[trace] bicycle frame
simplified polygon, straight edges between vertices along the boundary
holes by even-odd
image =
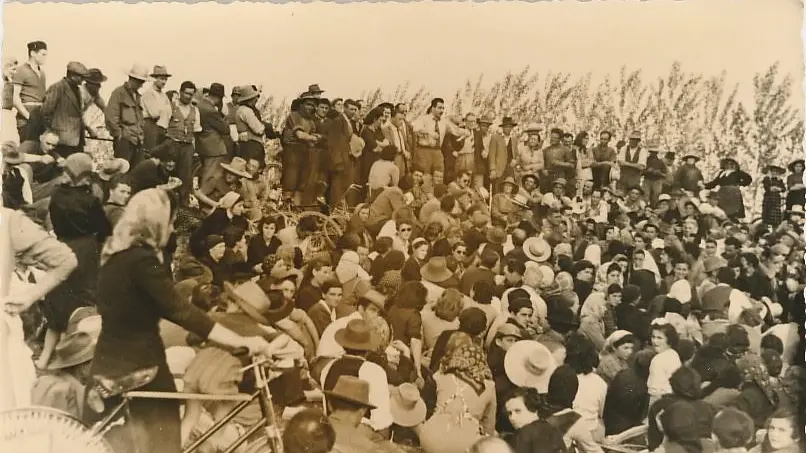
[[[252,426],[231,445],[227,449],[224,453],[232,453],[261,429],[265,429],[265,435],[269,440],[273,453],[281,453],[283,448],[280,434],[276,427],[276,418],[272,402],[272,396],[268,385],[269,381],[263,361],[259,362],[253,357],[253,371],[258,389],[250,395],[229,395],[225,396],[213,395],[186,394],[175,392],[160,392],[134,391],[125,393],[121,402],[93,428],[93,434],[102,435],[113,425],[113,421],[127,408],[130,401],[136,398],[190,400],[239,401],[237,405],[192,443],[181,451],[183,453],[193,453],[203,444],[239,414],[255,400],[259,402],[262,418]]]

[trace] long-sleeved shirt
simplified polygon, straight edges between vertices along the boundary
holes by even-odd
[[[398,186],[400,178],[400,171],[396,164],[393,161],[379,160],[372,164],[368,178],[368,186],[372,189],[380,189],[392,186]]]
[[[158,126],[163,128],[167,128],[172,114],[172,105],[167,95],[162,91],[158,91],[154,85],[143,91],[141,102],[143,110],[143,118],[155,120]]]
[[[443,115],[439,120],[429,113],[417,119],[412,125],[415,132],[417,146],[425,148],[440,148],[445,138],[447,132],[457,137],[462,137],[467,135],[467,131],[459,127],[449,120]],[[439,133],[439,138],[433,136],[434,131]]]
[[[22,211],[16,211],[3,207],[0,212],[10,231],[10,241],[15,261],[17,266],[31,266],[46,271],[49,276],[60,282],[66,280],[78,264],[75,255],[69,247],[52,236],[31,220]]]

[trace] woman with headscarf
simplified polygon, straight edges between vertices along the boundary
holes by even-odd
[[[354,234],[359,237],[361,245],[367,249],[371,249],[373,242],[372,236],[367,229],[367,221],[369,218],[369,205],[365,203],[361,203],[354,208],[352,216],[350,218],[345,234]]]
[[[655,354],[652,350],[644,349],[636,353],[630,366],[616,374],[609,384],[602,418],[605,425],[606,435],[615,435],[642,424],[646,416],[649,406],[649,397],[648,390],[646,385],[651,361]]]
[[[682,367],[673,373],[670,379],[671,393],[663,396],[649,407],[648,420],[649,425],[647,434],[649,451],[654,451],[663,441],[663,435],[657,423],[657,416],[678,401],[685,401],[692,405],[696,408],[696,415],[697,433],[700,438],[710,438],[712,422],[716,412],[714,407],[702,400],[702,394],[701,389],[702,381],[698,373],[690,367]]]
[[[597,294],[592,294],[584,303],[580,311],[580,326],[578,331],[593,342],[597,350],[601,350],[605,345],[605,328],[604,319],[607,309],[607,302],[604,297],[597,297]]]
[[[472,342],[461,345],[448,353],[443,359],[438,372],[433,375],[437,385],[437,405],[433,416],[423,424],[416,428],[422,449],[427,453],[463,453],[476,441],[484,435],[491,435],[495,433],[495,419],[496,403],[495,386],[482,348]]]
[[[747,353],[737,360],[736,364],[742,376],[743,382],[740,395],[731,405],[747,413],[754,421],[756,429],[762,429],[766,421],[779,404],[779,397],[776,390],[778,386],[773,382],[762,360],[758,355]]]
[[[203,258],[207,252],[205,248],[205,239],[211,235],[221,235],[229,227],[235,227],[244,231],[248,231],[248,222],[245,216],[244,201],[238,192],[229,192],[223,196],[219,202],[219,207],[206,217],[191,235],[189,241],[189,248],[192,254],[197,258]]]
[[[98,287],[98,310],[102,320],[102,326],[93,361],[91,375],[124,376],[152,367],[157,367],[156,377],[138,390],[149,391],[176,392],[175,382],[166,362],[165,349],[158,328],[158,319],[167,318],[200,337],[231,348],[247,347],[252,353],[272,354],[272,346],[260,337],[243,337],[214,322],[201,310],[181,299],[175,289],[172,278],[163,264],[161,249],[166,245],[175,213],[168,195],[160,189],[149,189],[134,195],[102,251]],[[125,442],[151,452],[180,451],[179,401],[173,400],[137,399],[129,402],[128,410],[131,433],[134,437]],[[107,414],[96,414],[88,404],[85,412],[88,423],[94,422]],[[110,410],[116,405],[119,395],[103,405]]]

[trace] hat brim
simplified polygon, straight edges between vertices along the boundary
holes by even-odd
[[[541,242],[539,238],[532,237],[526,240],[523,245],[523,250],[526,256],[531,260],[539,263],[546,262],[550,258],[551,252],[550,247],[546,247],[547,253],[540,255],[536,255],[531,252],[531,244]]]
[[[20,154],[19,153],[18,157],[3,157],[3,162],[9,165],[18,165],[24,163],[25,160],[24,155]]]
[[[230,164],[226,163],[221,163],[220,166],[231,173],[236,175],[239,176],[247,178],[252,178],[253,176],[246,172],[233,168]]]
[[[428,270],[427,271],[427,265],[420,268],[421,277],[425,280],[437,284],[442,283],[450,279],[453,275],[453,273],[446,269],[436,274],[432,273]]]
[[[323,392],[328,398],[331,398],[345,401],[357,404],[366,408],[372,410],[377,408],[377,406],[373,405],[368,402],[363,401],[343,395],[339,394],[333,392],[328,390]]]
[[[365,343],[354,342],[347,338],[346,337],[347,329],[346,327],[337,331],[334,336],[335,341],[341,346],[345,349],[357,350],[362,351],[373,351],[377,346],[371,339]]]
[[[263,325],[271,325],[289,316],[294,308],[292,304],[285,300],[279,309],[269,309],[262,313],[256,309],[247,301],[235,292],[235,286],[228,282],[224,282],[223,285],[226,292],[241,310],[254,320]]]
[[[397,404],[394,394],[391,399],[391,412],[394,423],[400,426],[408,428],[414,427],[425,421],[427,410],[425,403],[422,398],[418,400],[414,407],[411,409],[406,409]]]
[[[518,123],[516,122],[503,122],[498,126],[501,127],[514,127],[518,125]]]
[[[137,80],[142,81],[144,82],[148,80],[148,76],[144,76],[139,74],[136,74],[132,72],[128,72],[127,75],[128,77],[133,78]]]
[[[83,364],[92,360],[95,352],[95,342],[89,344],[79,352],[67,357],[62,357],[56,354],[54,359],[50,361],[46,367],[47,370],[59,370]]]
[[[506,243],[506,238],[500,239],[502,238],[497,238],[490,233],[488,232],[486,236],[486,239],[489,243],[497,245],[502,245]]]
[[[520,185],[519,187],[518,183],[513,180],[504,180],[506,181],[501,181],[499,184],[499,188],[501,188],[506,184],[511,184],[516,190],[516,192],[520,190]]]
[[[164,77],[169,78],[173,76],[172,74],[167,74],[169,73],[164,74],[158,73],[152,73],[148,75],[150,76],[148,77],[155,78],[160,77]]]
[[[243,102],[259,97],[259,93],[255,92],[249,94],[245,96],[241,94],[239,94],[232,97],[237,98],[238,103]]]
[[[521,340],[512,345],[506,353],[504,363],[505,373],[512,383],[519,387],[525,387],[537,389],[539,393],[547,393],[549,381],[554,371],[557,367],[556,361],[550,351],[545,345],[533,340]],[[528,356],[536,348],[542,350],[545,355],[550,359],[547,367],[540,375],[536,375],[527,370],[524,364]]]

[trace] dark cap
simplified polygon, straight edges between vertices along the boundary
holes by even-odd
[[[87,76],[88,72],[87,68],[80,62],[73,61],[68,63],[67,68],[67,73],[70,73],[81,76]]]
[[[209,95],[221,98],[225,97],[225,88],[222,84],[218,83],[212,83],[209,88]]]
[[[47,50],[47,45],[45,42],[41,41],[32,41],[27,44],[27,48],[29,53],[32,52],[38,52],[42,50]]]
[[[85,82],[93,83],[98,84],[105,82],[107,78],[100,69],[96,68],[91,68],[87,70],[87,74],[85,77]]]

